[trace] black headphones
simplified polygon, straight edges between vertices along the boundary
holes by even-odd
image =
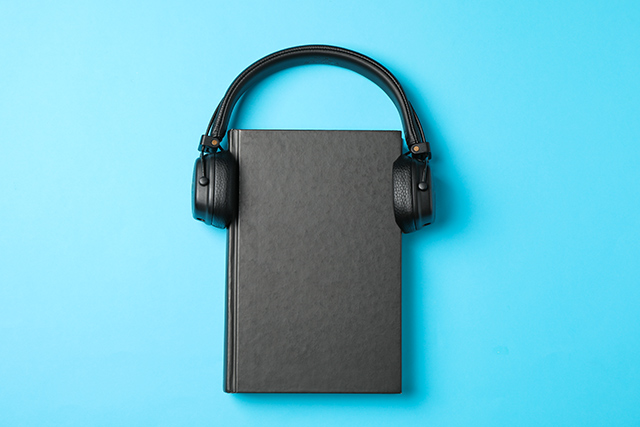
[[[394,102],[401,115],[406,143],[409,151],[399,156],[393,165],[392,177],[393,183],[393,208],[396,222],[404,233],[413,232],[433,222],[435,215],[434,195],[429,164],[431,156],[429,144],[425,139],[419,119],[397,79],[382,65],[370,58],[354,51],[327,45],[307,45],[282,50],[269,55],[257,61],[244,70],[233,82],[215,111],[199,144],[200,157],[195,162],[192,192],[194,218],[219,228],[225,228],[236,218],[238,199],[238,168],[237,161],[230,152],[221,148],[220,144],[226,132],[231,113],[237,101],[249,87],[266,76],[282,69],[304,64],[328,64],[352,70],[366,77],[381,87]]]

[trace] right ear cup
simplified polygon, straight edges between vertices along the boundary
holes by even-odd
[[[432,223],[435,218],[435,210],[431,177],[429,165],[423,161],[419,161],[407,155],[401,155],[393,164],[392,178],[393,182],[393,198],[394,212],[396,223],[404,233],[410,233],[418,230],[424,226]]]
[[[238,169],[236,160],[229,151],[218,151],[197,159],[195,163],[192,187],[192,212],[194,218],[219,228],[225,228],[234,220],[237,214],[238,198]]]

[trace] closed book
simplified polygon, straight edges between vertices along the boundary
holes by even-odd
[[[230,130],[229,150],[236,157],[239,167],[238,217],[229,227],[228,242],[225,370],[225,391],[260,393],[401,393],[401,233],[394,220],[392,181],[392,165],[403,149],[400,131],[272,130]]]

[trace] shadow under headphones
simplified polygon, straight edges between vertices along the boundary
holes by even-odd
[[[220,144],[226,132],[232,110],[242,94],[256,82],[277,71],[294,66],[309,64],[327,64],[349,69],[362,75],[377,84],[393,101],[401,115],[406,143],[409,151],[400,155],[393,165],[392,173],[393,189],[393,206],[396,223],[404,233],[410,233],[432,223],[435,218],[434,194],[429,163],[431,156],[429,144],[426,140],[419,120],[403,89],[395,77],[382,65],[370,58],[357,52],[338,47],[325,45],[305,45],[282,50],[269,55],[257,61],[244,70],[233,82],[213,114],[205,133],[201,138],[199,148],[200,156],[195,162],[192,191],[192,205],[194,218],[219,228],[225,228],[236,218],[238,209],[238,163],[230,152],[221,148]]]

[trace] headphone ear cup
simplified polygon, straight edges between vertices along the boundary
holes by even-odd
[[[435,221],[435,195],[431,175],[430,167],[428,163],[424,163],[420,165],[419,173],[421,177],[425,167],[426,169],[426,190],[416,190],[416,198],[417,202],[416,211],[416,230],[432,223]]]
[[[394,211],[396,223],[404,233],[410,233],[418,230],[424,226],[432,223],[435,218],[435,211],[432,182],[429,164],[425,162],[421,162],[406,155],[402,155],[394,162],[392,175],[393,183]],[[425,167],[427,168],[426,173],[426,188],[423,190],[419,188]]]
[[[209,186],[211,183],[211,175],[207,172],[206,179],[202,169],[207,165],[208,167],[208,157],[211,155],[206,155],[195,160],[192,184],[192,214],[194,218],[207,224],[207,225],[211,225],[211,219],[209,213],[209,201],[210,197]]]
[[[195,161],[192,189],[192,211],[194,218],[219,228],[226,228],[236,218],[238,199],[238,171],[236,159],[227,151],[219,151],[212,154],[208,154]],[[206,179],[203,180],[203,167],[206,172]]]
[[[407,155],[400,155],[393,164],[392,176],[393,186],[393,204],[395,219],[396,223],[404,233],[408,233],[416,231],[414,217],[414,201],[413,188],[418,185],[413,182],[414,169],[413,164],[415,161]]]
[[[212,214],[212,225],[219,228],[227,228],[237,216],[238,206],[238,166],[235,157],[228,151],[219,151],[214,154],[215,160],[212,175],[214,179],[213,209]]]

